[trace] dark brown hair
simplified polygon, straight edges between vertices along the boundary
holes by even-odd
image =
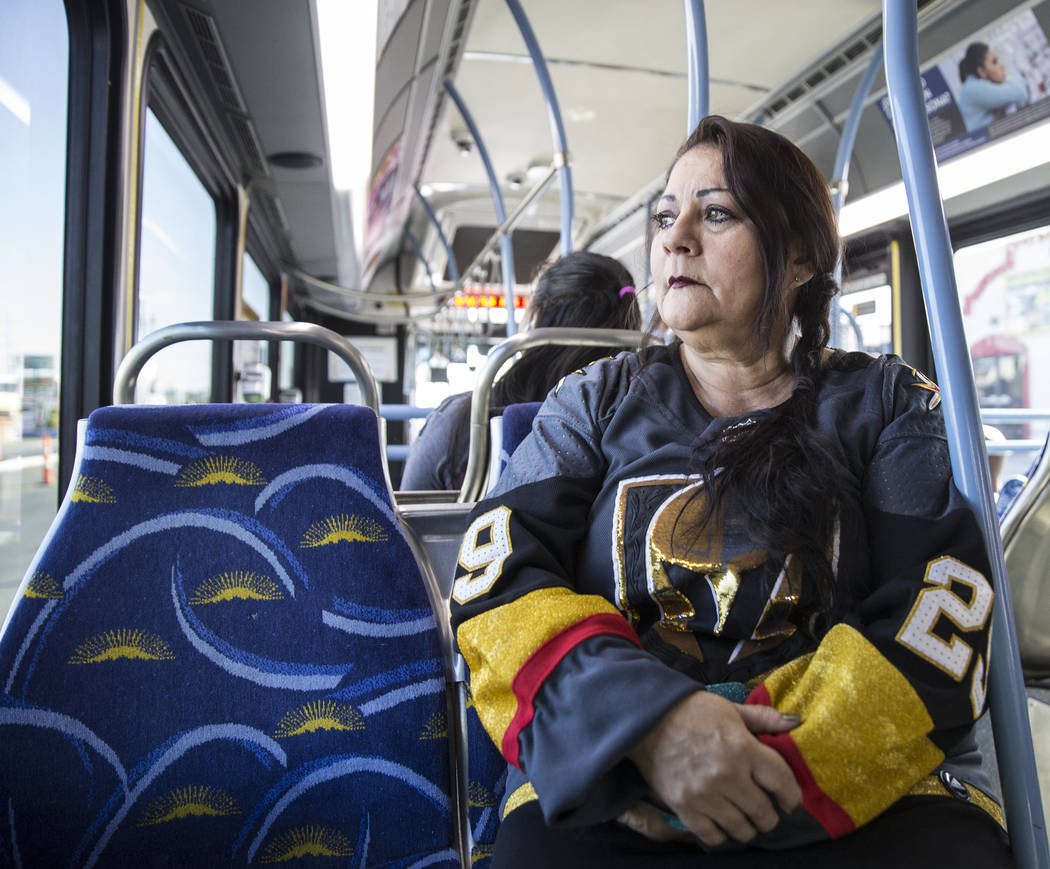
[[[576,251],[559,258],[543,268],[536,279],[528,310],[534,327],[580,327],[637,330],[641,327],[641,316],[630,272],[617,259],[587,251]],[[535,347],[524,352],[521,359],[493,386],[493,406],[543,400],[551,389],[566,375],[597,359],[620,352],[620,348],[551,345]],[[630,292],[622,292],[624,287],[632,287]]]
[[[836,287],[833,276],[840,248],[833,205],[824,179],[806,155],[786,138],[766,128],[711,116],[704,118],[676,154],[675,162],[698,145],[712,145],[722,152],[724,179],[734,198],[755,227],[764,259],[766,287],[753,332],[760,349],[768,350],[778,324],[794,322],[800,334],[787,360],[794,380],[790,399],[759,418],[756,425],[738,428],[713,449],[704,444],[695,450],[692,470],[701,473],[709,496],[702,523],[709,522],[718,505],[727,501],[746,512],[757,544],[801,559],[803,630],[811,630],[815,613],[830,614],[836,602],[834,579],[828,559],[828,545],[843,504],[843,479],[837,463],[813,428],[824,354],[830,334],[829,314]],[[798,288],[792,309],[785,290],[797,269],[813,275]],[[791,248],[798,252],[798,262],[789,262]]]

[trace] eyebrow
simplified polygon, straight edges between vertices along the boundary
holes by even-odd
[[[717,187],[712,187],[710,188],[705,188],[695,191],[694,196],[696,198],[700,198],[711,193],[720,192],[730,193],[729,188]],[[666,193],[660,197],[659,201],[668,200],[677,201],[677,195]]]

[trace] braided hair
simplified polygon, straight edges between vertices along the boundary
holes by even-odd
[[[794,322],[798,335],[787,360],[794,384],[791,397],[750,426],[734,428],[712,450],[709,443],[696,445],[689,470],[701,476],[707,496],[697,533],[711,520],[720,504],[731,502],[744,512],[757,545],[795,557],[805,578],[798,607],[804,623],[798,626],[809,633],[823,632],[813,627],[816,614],[829,614],[835,609],[836,589],[827,549],[839,514],[848,502],[841,497],[844,483],[838,464],[813,430],[826,347],[830,336],[829,311],[837,288],[833,276],[840,248],[833,205],[823,177],[801,150],[779,134],[755,125],[732,122],[716,115],[704,118],[676,154],[675,163],[695,146],[712,145],[721,151],[727,188],[755,227],[763,255],[766,278],[765,291],[752,332],[762,353],[768,350],[779,324]],[[783,290],[796,267],[802,265],[814,275],[799,287],[794,297]],[[789,262],[792,245],[799,255],[797,263]]]

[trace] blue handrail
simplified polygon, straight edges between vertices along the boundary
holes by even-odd
[[[847,196],[849,168],[861,117],[875,78],[882,65],[882,47],[880,43],[875,49],[854,95],[846,121],[840,135],[831,182],[832,201],[837,219]],[[838,347],[840,340],[840,326],[838,316],[833,316],[831,320],[831,344]],[[835,267],[834,277],[836,285],[841,286],[843,271],[843,258],[841,253]],[[833,309],[843,312],[837,295],[833,301]]]
[[[547,111],[555,150],[554,160],[558,167],[559,175],[561,218],[560,239],[561,252],[563,256],[573,251],[572,226],[574,215],[574,195],[570,160],[565,131],[558,102],[543,54],[526,15],[518,0],[506,0],[509,9],[513,16],[528,50],[540,85]],[[509,305],[508,311],[514,311]]]
[[[949,450],[956,483],[978,520],[991,560],[993,585],[996,593],[988,677],[988,695],[1004,796],[1007,824],[1017,865],[1023,869],[1048,869],[1050,860],[1026,705],[1026,697],[1002,547],[999,534],[974,382],[959,303],[947,223],[939,191],[934,154],[919,71],[916,6],[914,0],[883,0],[885,59],[889,99],[909,208],[938,377],[944,391],[944,411]]]
[[[882,66],[883,54],[880,44],[875,49],[854,95],[848,115],[840,136],[834,164],[832,180],[832,200],[837,216],[845,200],[848,188],[848,177],[851,158],[862,114],[876,76]],[[836,279],[841,277],[841,264]]]
[[[506,211],[500,186],[488,153],[474,120],[454,85],[451,81],[446,79],[444,83],[445,89],[456,105],[473,139],[483,163],[487,175],[498,224],[502,225],[507,219]],[[501,267],[505,291],[507,316],[506,332],[509,337],[517,332],[514,302],[515,270],[512,243],[508,234],[502,234],[499,240],[501,255]]]
[[[413,250],[417,257],[424,267],[429,284],[432,292],[437,293],[437,288],[435,284],[432,271],[429,263],[426,258],[418,241],[406,225],[403,229],[403,236]]]
[[[441,242],[446,252],[449,272],[452,282],[459,282],[459,269],[452,249],[439,220],[432,206],[416,184],[412,185],[416,193],[438,234]]]
[[[702,118],[709,114],[710,99],[709,94],[708,44],[706,28],[706,19],[703,0],[683,0],[687,46],[688,103],[687,136],[692,133]]]

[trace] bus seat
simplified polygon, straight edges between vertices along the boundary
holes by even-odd
[[[1050,535],[1045,531],[1050,525],[1050,451],[1045,447],[1031,468],[1026,481],[1005,508],[1000,525],[1016,625],[1020,658],[1026,682],[1050,678],[1050,574],[1047,567],[1050,562]]]
[[[383,469],[376,416],[369,408],[341,405],[247,405],[102,408],[81,424],[73,479],[56,519],[27,574],[0,639],[0,864],[34,866],[238,866],[325,855],[362,865],[462,866],[443,651],[433,605],[391,500]]]
[[[996,503],[997,516],[1001,525],[1012,504],[1042,461],[1047,449],[1046,441],[1023,475],[1014,475],[1006,479],[998,492]]]
[[[498,471],[501,472],[518,446],[530,432],[533,421],[543,403],[538,401],[508,405],[504,410],[502,416],[501,445],[499,467]]]
[[[461,786],[467,797],[466,823],[470,831],[472,869],[488,869],[500,818],[499,810],[505,795],[507,764],[482,725],[469,693],[467,666],[455,646],[450,627],[445,638],[449,654],[453,657],[460,731],[456,736],[464,762],[460,764]],[[399,508],[409,535],[426,554],[422,561],[433,576],[446,613],[450,601],[459,549],[474,505],[470,502],[444,503],[407,503]]]

